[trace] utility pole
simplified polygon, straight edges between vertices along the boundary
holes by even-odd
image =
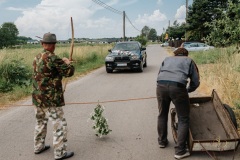
[[[163,27],[162,39],[162,44],[164,40],[164,35],[165,29]]]
[[[125,41],[125,11],[123,11],[123,41]]]
[[[185,22],[186,20],[186,25],[187,27],[187,23],[188,11],[188,0],[186,0],[186,15]],[[185,28],[185,43],[187,39],[187,33]]]

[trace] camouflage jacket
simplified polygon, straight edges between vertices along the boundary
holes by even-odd
[[[63,60],[53,53],[45,50],[43,52],[38,54],[34,59],[33,64],[33,84],[32,101],[35,106],[40,107],[60,106],[64,106],[65,105],[62,86],[62,78],[65,77],[69,77],[73,75],[74,73],[74,66],[65,64]]]

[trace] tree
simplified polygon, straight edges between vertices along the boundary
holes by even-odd
[[[144,26],[142,30],[141,29],[142,34],[141,35],[147,38],[148,38],[149,32],[150,32],[150,28],[148,26]]]
[[[134,39],[137,41],[143,45],[143,46],[147,44],[147,40],[144,36],[140,35],[141,36],[138,36]]]
[[[18,44],[25,44],[28,42],[26,41],[32,40],[32,38],[23,36],[18,36],[17,39]]]
[[[0,43],[0,48],[12,46],[17,44],[17,37],[19,33],[19,32],[15,24],[10,22],[7,22],[3,24],[0,28],[0,38],[1,36]]]
[[[148,36],[148,39],[153,41],[157,40],[157,33],[155,29],[150,29]]]
[[[184,23],[180,24],[176,21],[174,21],[173,26],[167,28],[166,32],[170,35],[168,36],[171,37],[175,39],[175,38],[182,39],[180,38],[184,37],[186,29],[186,24]]]
[[[211,43],[216,46],[228,46],[232,44],[240,43],[240,18],[240,4],[238,3],[234,4],[233,2],[229,0],[228,7],[227,9],[222,11],[221,19],[215,20],[209,23],[204,24],[209,27],[211,30],[210,34],[208,35],[206,40],[207,40],[208,43]]]
[[[192,6],[189,7],[188,12],[187,22],[188,26],[187,30],[191,31],[192,35],[196,36],[194,40],[200,40],[204,37],[206,37],[210,32],[210,27],[203,24],[207,22],[211,22],[214,20],[219,20],[217,19],[221,18],[222,10],[227,8],[227,1],[229,0],[194,0]],[[237,1],[239,0],[235,0],[233,1]]]

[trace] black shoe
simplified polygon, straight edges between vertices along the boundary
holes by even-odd
[[[74,152],[66,152],[66,153],[63,157],[55,159],[56,160],[61,160],[69,158],[73,156],[74,154]]]
[[[168,144],[170,142],[166,141],[165,143],[159,143],[159,147],[161,148],[165,148]]]
[[[159,145],[160,148],[164,148],[168,145],[164,144],[159,144]]]
[[[45,145],[43,149],[37,152],[33,152],[36,154],[39,154],[49,149],[50,147],[50,145]]]
[[[173,156],[177,159],[182,159],[191,155],[190,154],[187,150],[186,153],[182,155],[175,155]]]

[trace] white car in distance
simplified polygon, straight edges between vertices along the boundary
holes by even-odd
[[[214,49],[214,46],[210,46],[204,43],[191,43],[187,45],[185,47],[183,47],[189,51],[205,51],[210,49]]]

